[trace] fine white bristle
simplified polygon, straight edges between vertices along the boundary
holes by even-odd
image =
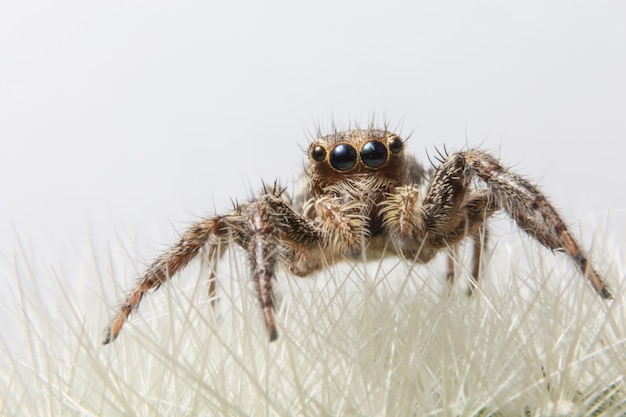
[[[480,416],[619,415],[626,413],[626,339],[623,273],[623,229],[606,227],[601,220],[591,226],[597,229],[596,247],[607,251],[599,259],[617,297],[612,301],[601,300],[582,276],[561,256],[552,254],[514,231],[494,237],[484,260],[484,278],[475,297],[466,296],[467,271],[461,267],[455,285],[449,292],[445,284],[445,258],[424,266],[412,266],[399,260],[340,265],[307,280],[280,274],[276,288],[279,339],[270,343],[241,252],[232,249],[219,268],[218,300],[213,309],[206,295],[206,267],[192,266],[158,292],[150,294],[113,344],[101,346],[101,331],[112,314],[112,303],[140,269],[114,243],[108,251],[94,250],[94,257],[68,258],[56,265],[43,264],[38,254],[25,250],[5,260],[12,296],[2,308],[2,337],[0,341],[0,414],[9,416],[120,415],[290,416],[295,415],[397,416],[418,415]],[[88,291],[84,285],[86,279],[99,282]],[[119,294],[102,294],[110,287],[117,287]]]

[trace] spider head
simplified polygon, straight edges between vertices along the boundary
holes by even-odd
[[[376,177],[380,179],[398,183],[402,182],[405,174],[404,143],[399,136],[389,131],[373,129],[337,132],[321,137],[312,143],[309,148],[309,172],[313,190],[321,191],[328,186],[350,179],[368,177]]]

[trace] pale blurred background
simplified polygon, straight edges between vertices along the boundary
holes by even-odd
[[[27,1],[0,4],[0,253],[8,269],[19,245],[54,265],[58,251],[79,253],[112,241],[122,241],[138,260],[150,259],[184,227],[199,217],[228,209],[233,198],[244,199],[264,181],[279,179],[287,185],[300,172],[305,156],[301,150],[317,127],[328,128],[333,119],[339,127],[385,120],[405,135],[411,134],[409,149],[423,159],[444,143],[449,151],[478,145],[500,156],[504,162],[538,183],[572,223],[596,213],[621,212],[625,206],[622,163],[626,149],[626,5],[623,1],[490,2],[330,1],[197,2],[129,1]],[[75,283],[90,276],[68,276]]]

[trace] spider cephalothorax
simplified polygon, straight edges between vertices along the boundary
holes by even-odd
[[[201,220],[189,228],[179,241],[154,262],[129,294],[105,336],[105,345],[115,339],[129,316],[138,306],[146,292],[159,287],[206,248],[209,262],[217,262],[230,242],[235,242],[246,251],[270,339],[278,338],[273,312],[272,284],[277,266],[282,265],[295,275],[306,276],[341,260],[358,258],[371,259],[394,255],[419,263],[429,262],[440,250],[452,251],[466,236],[474,240],[473,289],[477,283],[485,220],[497,211],[503,210],[527,233],[549,249],[564,252],[587,278],[602,298],[612,298],[610,290],[595,270],[555,209],[534,185],[501,166],[498,160],[481,150],[469,150],[442,157],[439,166],[428,172],[405,152],[403,139],[390,131],[376,129],[340,131],[319,138],[309,146],[305,189],[293,203],[281,189],[266,189],[258,196],[229,213]],[[211,267],[209,295],[215,292],[215,268]]]

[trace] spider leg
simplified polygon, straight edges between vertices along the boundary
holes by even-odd
[[[498,209],[497,201],[489,196],[488,190],[477,190],[470,187],[472,177],[468,175],[466,165],[462,154],[458,153],[447,157],[435,173],[433,179],[423,203],[423,212],[424,222],[426,226],[428,245],[438,249],[452,246],[468,235],[472,235],[489,216]]]
[[[271,282],[274,279],[277,260],[276,254],[278,245],[277,243],[274,224],[272,223],[268,205],[264,204],[262,200],[257,200],[249,205],[247,212],[248,254],[252,275],[257,291],[259,299],[264,315],[265,323],[270,335],[270,341],[278,339],[278,334],[273,313],[274,307],[274,303]]]
[[[207,248],[206,258],[210,263],[209,282],[209,296],[214,298],[216,283],[216,262],[224,253],[231,239],[247,251],[253,278],[271,341],[278,337],[273,312],[273,299],[271,282],[274,278],[277,262],[287,246],[308,248],[319,245],[318,231],[309,221],[295,213],[281,195],[283,191],[275,189],[240,207],[228,215],[204,219],[190,227],[182,236],[179,242],[164,253],[151,265],[120,307],[110,327],[106,329],[103,344],[107,344],[116,339],[126,320],[138,307],[143,297],[148,291],[157,289],[183,268],[193,259],[198,256],[202,248]]]
[[[491,197],[486,189],[474,189],[467,194],[463,203],[460,209],[464,214],[464,220],[458,225],[456,230],[449,234],[446,238],[450,241],[457,241],[469,235],[472,240],[472,264],[471,279],[469,289],[469,295],[473,294],[477,287],[481,270],[481,260],[483,249],[486,243],[488,235],[488,228],[485,220],[498,210],[499,206],[496,200]],[[448,263],[454,266],[454,262]]]
[[[459,217],[476,218],[477,223],[484,219],[499,207],[503,208],[515,221],[519,227],[546,247],[554,251],[564,251],[576,265],[602,298],[613,298],[611,292],[600,276],[593,268],[588,259],[556,210],[536,187],[526,180],[502,167],[494,157],[482,151],[471,150],[451,155],[444,162],[435,177],[425,204],[431,208],[431,217],[430,222],[440,234],[436,239],[454,239],[457,234],[449,232],[462,223]],[[475,215],[467,214],[469,210],[458,210],[461,204],[456,202],[465,194],[475,175],[487,184],[488,205],[484,213]]]
[[[486,231],[487,233],[486,222],[480,231],[476,231],[472,236],[472,267],[470,284],[468,290],[468,295],[472,296],[478,287],[478,283],[481,273],[481,262],[483,249],[487,238]],[[451,289],[454,283],[456,276],[455,272],[456,268],[455,261],[458,256],[458,245],[455,245],[448,249],[447,258],[447,265],[446,280],[450,289]]]
[[[255,284],[266,326],[269,333],[270,342],[276,340],[278,336],[274,315],[274,299],[272,289],[272,282],[275,278],[276,267],[279,261],[286,262],[284,258],[286,252],[294,253],[285,248],[311,248],[319,246],[319,230],[309,221],[294,212],[286,202],[280,199],[279,195],[273,193],[263,195],[247,205],[246,212],[247,217],[244,244],[247,251],[253,280]]]
[[[459,246],[455,245],[447,250],[447,263],[446,280],[448,284],[449,289],[452,289],[455,279],[455,271],[456,269],[455,264],[455,260],[458,255],[458,247]]]
[[[478,284],[481,273],[481,263],[483,250],[486,244],[487,236],[487,224],[483,223],[480,228],[471,235],[472,245],[472,268],[468,291],[468,295],[472,296],[478,288]],[[448,268],[446,277],[449,284],[451,287],[453,285],[455,277],[455,259],[458,255],[458,244],[449,249],[448,258]]]
[[[468,191],[470,182],[470,178],[463,175],[464,165],[463,159],[457,154],[453,154],[444,160],[436,172],[423,202],[424,214],[423,214],[426,227],[430,235],[429,239],[438,238],[443,241],[451,233],[457,230],[463,223],[464,217],[463,212],[459,210]]]
[[[218,262],[223,256],[226,250],[227,246],[223,241],[223,239],[215,238],[209,240],[206,258],[210,269],[209,271],[208,286],[208,296],[213,306],[216,302],[217,274],[217,266]]]
[[[473,248],[472,259],[472,279],[468,291],[470,296],[473,295],[478,287],[478,283],[481,273],[481,265],[483,250],[487,242],[488,236],[488,228],[486,223],[483,223],[481,227],[472,235]]]
[[[131,313],[137,309],[143,297],[148,291],[157,289],[196,257],[212,236],[223,245],[228,242],[228,231],[229,216],[219,216],[201,220],[190,227],[181,237],[178,243],[170,248],[155,261],[146,271],[135,287],[129,293],[119,309],[110,326],[106,329],[103,344],[107,344],[115,340]],[[218,242],[210,247],[217,247]]]

